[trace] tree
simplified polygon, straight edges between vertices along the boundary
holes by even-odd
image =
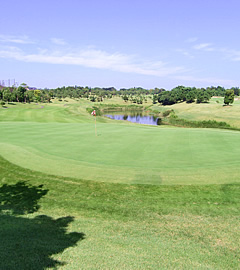
[[[8,102],[13,101],[12,98],[13,95],[12,94],[8,88],[4,89],[3,89],[2,93],[2,97],[3,101]]]
[[[16,92],[17,101],[19,102],[23,102],[25,98],[25,93],[27,90],[23,85],[22,83],[17,89]]]
[[[92,102],[96,102],[96,97],[92,95],[90,97],[90,101]]]
[[[155,104],[156,104],[158,100],[158,97],[155,93],[152,98],[152,103]]]
[[[235,96],[239,96],[240,92],[240,89],[237,87],[233,87],[230,89],[234,90],[234,94]]]
[[[194,91],[192,91],[186,94],[186,102],[189,103],[193,103],[195,100],[195,96],[196,96]]]
[[[126,94],[122,96],[122,98],[126,103],[128,100],[128,96]]]
[[[211,93],[207,90],[203,88],[199,89],[197,89],[196,95],[197,99],[196,102],[199,103],[206,103],[210,100],[211,96]]]
[[[34,90],[34,95],[37,102],[40,102],[41,100],[41,91],[39,90]]]
[[[171,105],[177,103],[177,97],[174,91],[163,91],[165,92],[161,92],[158,96],[158,102],[162,104],[163,105]]]
[[[226,90],[224,99],[224,103],[225,105],[229,105],[229,104],[234,102],[234,91],[233,89],[230,89]]]

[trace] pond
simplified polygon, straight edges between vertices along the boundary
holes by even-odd
[[[154,116],[145,114],[146,113],[140,112],[125,111],[123,112],[111,112],[111,114],[105,114],[105,116],[115,120],[124,120],[129,121],[134,123],[152,125],[161,125],[161,118],[159,117]]]

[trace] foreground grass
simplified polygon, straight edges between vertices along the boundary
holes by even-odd
[[[48,175],[32,171],[16,166],[1,158],[0,163],[0,236],[1,240],[0,253],[0,269],[50,269],[56,267],[60,269],[238,269],[240,257],[239,252],[239,232],[240,186],[236,184],[191,186],[166,186],[130,185],[94,182]]]

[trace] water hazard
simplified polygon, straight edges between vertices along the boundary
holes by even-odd
[[[152,125],[161,125],[161,118],[154,116],[148,115],[144,115],[144,113],[140,112],[124,112],[124,115],[123,112],[119,113],[119,112],[117,113],[105,114],[105,116],[115,120],[124,120],[129,121],[134,123]]]

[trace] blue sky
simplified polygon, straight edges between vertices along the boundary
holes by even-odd
[[[29,86],[54,88],[60,86],[77,85],[95,87],[105,87],[114,86],[118,89],[139,86],[150,89],[156,87],[170,89],[178,85],[202,87],[221,85],[225,87],[240,86],[240,1],[236,0],[117,0],[34,0],[9,0],[1,2],[0,29],[0,80],[15,79],[18,83],[26,82]]]

